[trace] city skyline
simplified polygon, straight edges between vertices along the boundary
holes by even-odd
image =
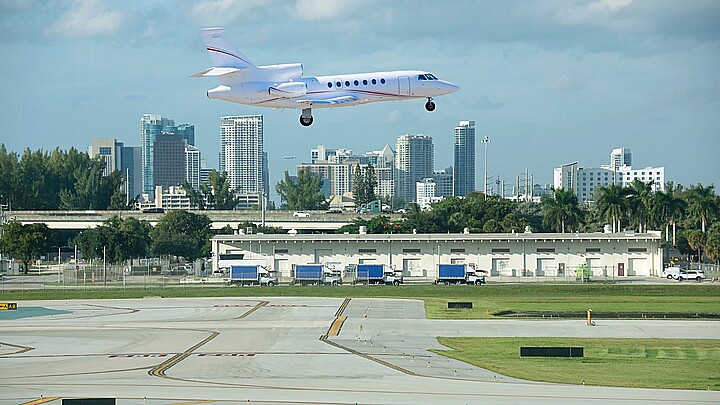
[[[511,181],[527,167],[538,184],[552,184],[552,168],[571,161],[606,162],[607,150],[621,145],[643,155],[643,161],[664,166],[669,180],[684,184],[720,184],[720,163],[713,152],[719,150],[720,83],[714,70],[720,60],[720,3],[642,2],[625,1],[457,2],[450,9],[443,4],[386,3],[349,1],[339,4],[317,0],[241,2],[199,1],[178,6],[170,2],[53,2],[13,1],[0,3],[1,53],[8,56],[1,68],[4,89],[0,117],[5,125],[0,140],[9,150],[70,148],[85,150],[93,138],[114,138],[132,146],[137,145],[137,119],[150,112],[195,125],[195,143],[211,167],[218,167],[219,138],[218,119],[223,116],[263,114],[271,193],[286,169],[292,172],[299,161],[283,158],[319,144],[352,144],[356,150],[370,150],[389,143],[404,133],[432,135],[436,145],[435,168],[453,165],[452,128],[461,120],[476,120],[476,137],[490,136],[494,142],[488,147],[488,175]],[[437,111],[425,113],[421,101],[370,105],[360,108],[317,112],[319,118],[311,128],[300,128],[295,111],[263,110],[206,99],[207,82],[187,77],[210,66],[199,32],[203,26],[231,26],[227,37],[257,63],[304,62],[305,72],[312,75],[405,68],[427,69],[461,86],[460,92],[437,100]],[[53,124],[53,132],[27,130],[37,116]],[[483,172],[475,166],[475,188],[481,188]],[[158,14],[169,24],[157,25]]]

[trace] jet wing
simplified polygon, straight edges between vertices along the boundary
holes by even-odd
[[[297,100],[297,103],[302,104],[309,106],[316,105],[333,105],[342,104],[350,102],[355,102],[359,100],[358,96],[348,94],[344,95],[337,95],[337,93],[329,97],[315,97],[308,99],[303,99]]]

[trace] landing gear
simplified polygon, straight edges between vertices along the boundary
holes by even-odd
[[[306,109],[302,109],[302,113],[299,119],[301,124],[302,125],[306,127],[311,125],[313,123],[313,119],[311,111],[312,110],[308,108]]]
[[[428,100],[425,105],[425,109],[429,112],[431,112],[435,110],[435,104],[432,100],[432,98],[428,98]]]

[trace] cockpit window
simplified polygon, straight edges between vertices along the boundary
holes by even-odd
[[[418,80],[427,80],[426,75],[422,74],[420,75],[418,75]]]
[[[428,79],[429,80],[438,80],[438,78],[433,75],[434,74],[429,73],[425,75]]]

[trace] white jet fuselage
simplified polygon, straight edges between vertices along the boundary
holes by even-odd
[[[279,108],[329,108],[362,104],[370,102],[435,97],[456,91],[458,86],[442,80],[421,80],[417,78],[428,73],[423,71],[409,70],[401,71],[380,72],[311,77],[272,81],[246,81],[228,82],[208,91],[208,97],[249,105],[258,105]],[[325,102],[333,99],[337,102]],[[235,73],[234,75],[243,75],[243,73]]]

